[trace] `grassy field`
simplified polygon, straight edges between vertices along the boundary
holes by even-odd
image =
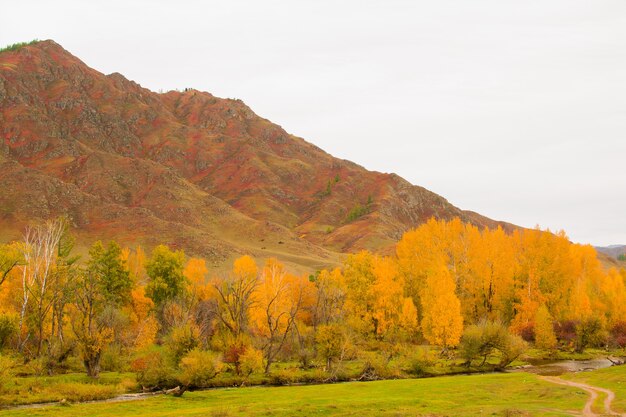
[[[137,401],[125,402],[54,406],[38,409],[4,410],[2,416],[69,416],[73,417],[92,416],[286,416],[302,415],[309,416],[476,416],[558,416],[571,415],[571,410],[580,410],[588,395],[574,388],[554,385],[540,380],[534,375],[523,373],[493,374],[368,382],[356,382],[336,384],[281,387],[259,387],[222,389],[185,393],[183,397],[160,396]]]

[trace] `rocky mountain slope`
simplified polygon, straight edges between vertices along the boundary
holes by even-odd
[[[190,254],[207,257],[216,266],[247,252],[259,257],[277,256],[287,263],[309,269],[336,263],[343,253],[364,249],[388,251],[407,229],[415,227],[432,216],[448,219],[457,217],[481,227],[514,227],[456,207],[437,194],[411,184],[396,175],[369,171],[351,162],[335,158],[315,146],[260,117],[240,100],[223,99],[195,90],[157,94],[116,73],[107,75],[90,68],[50,39],[0,54],[0,208],[0,226],[3,240],[18,237],[26,223],[68,213],[81,242],[87,244],[96,239],[114,238],[123,243],[151,245],[161,242],[184,249]]]

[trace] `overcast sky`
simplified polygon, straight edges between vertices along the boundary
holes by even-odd
[[[193,87],[221,97],[240,98],[259,114],[339,157],[352,160],[372,170],[394,172],[441,195],[459,207],[524,226],[565,230],[573,241],[603,245],[626,242],[626,1],[580,0],[293,1],[116,1],[20,1],[4,1],[0,13],[0,44],[51,38],[100,72],[118,72],[152,90]]]

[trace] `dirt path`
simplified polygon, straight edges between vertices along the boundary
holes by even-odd
[[[551,376],[540,376],[541,379],[556,384],[580,388],[589,393],[590,397],[586,403],[582,411],[582,417],[589,417],[600,416],[593,412],[592,408],[595,401],[598,397],[600,392],[606,394],[606,397],[604,401],[604,413],[600,415],[619,416],[626,417],[626,414],[621,414],[613,411],[611,407],[612,402],[615,398],[615,395],[613,391],[607,389],[580,383],[564,380],[560,378]]]

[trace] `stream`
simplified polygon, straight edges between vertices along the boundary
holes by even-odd
[[[508,371],[509,372],[526,372],[544,376],[559,376],[568,373],[572,373],[596,370],[615,366],[615,364],[609,360],[604,358],[596,358],[598,359],[584,360],[566,360],[560,361],[540,360],[532,361],[531,365],[519,367]]]

